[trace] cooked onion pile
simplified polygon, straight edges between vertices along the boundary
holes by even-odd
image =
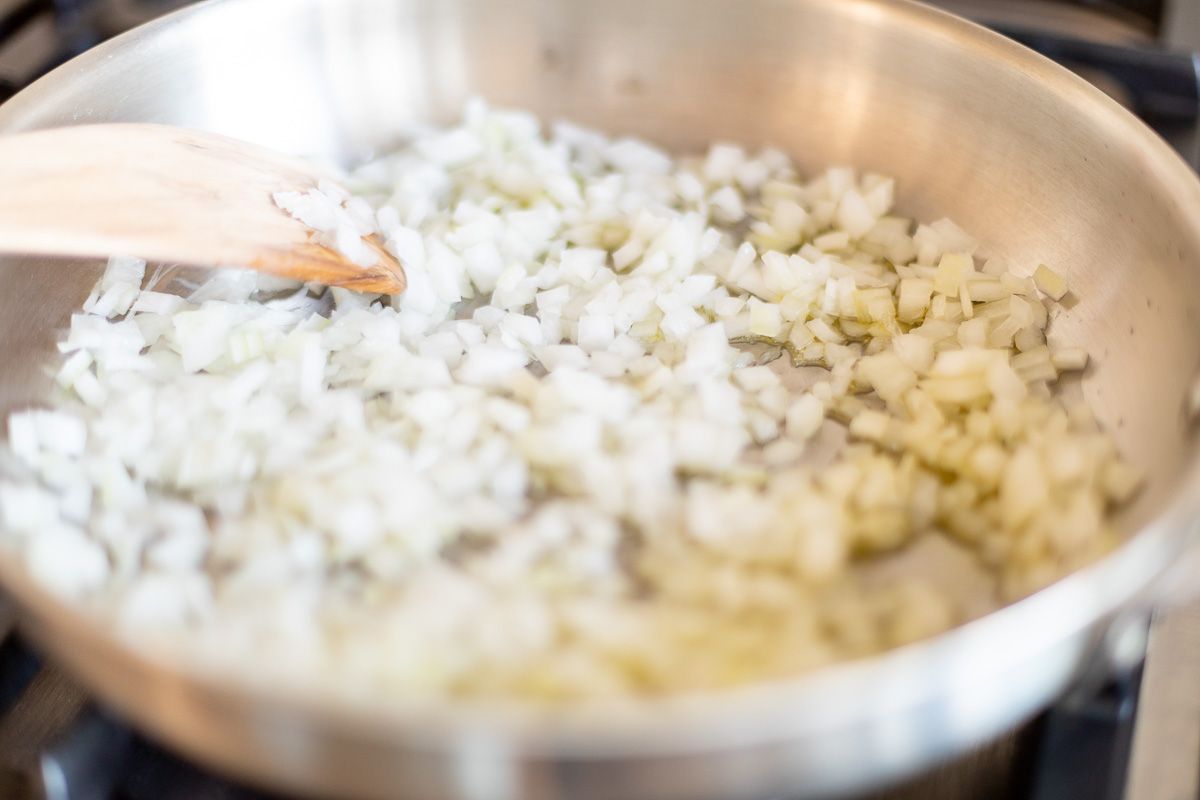
[[[715,145],[704,158],[676,160],[647,144],[557,124],[548,138],[534,117],[470,106],[460,128],[432,131],[347,178],[353,197],[332,186],[276,200],[353,257],[363,256],[361,236],[377,233],[406,266],[411,288],[395,301],[228,271],[179,293],[161,273],[144,285],[144,263],[115,258],[62,343],[54,407],[11,416],[8,443],[21,473],[0,485],[5,540],[39,581],[144,642],[168,645],[184,656],[347,685],[378,696],[437,695],[565,700],[707,689],[782,676],[924,638],[954,625],[963,614],[936,585],[916,580],[865,581],[861,568],[929,536],[951,536],[998,576],[1003,599],[1024,595],[1102,554],[1116,539],[1106,515],[1139,485],[1085,405],[1058,400],[1051,390],[1061,373],[1086,367],[1086,351],[1046,346],[1047,310],[1069,290],[1051,268],[979,259],[976,242],[947,219],[924,225],[893,215],[893,180],[840,168],[803,182],[784,153]],[[851,440],[831,459],[814,457],[836,439],[844,422]]]

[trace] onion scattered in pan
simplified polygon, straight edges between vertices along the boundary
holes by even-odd
[[[1019,597],[1100,556],[1116,542],[1109,516],[1141,483],[1085,405],[1055,395],[1061,373],[1088,367],[1087,350],[1047,343],[1048,309],[1070,289],[1054,270],[982,258],[978,243],[948,219],[919,224],[893,213],[894,181],[840,167],[803,180],[785,153],[715,144],[704,157],[676,159],[647,143],[599,133],[471,103],[459,127],[424,132],[401,151],[362,166],[337,185],[276,200],[354,257],[363,235],[378,233],[408,270],[409,291],[391,300],[227,270],[196,286],[131,259],[115,257],[65,335],[49,408],[17,412],[8,419],[8,476],[0,485],[2,541],[41,583],[147,647],[290,679],[323,681],[373,696],[517,697],[555,702],[704,690],[784,676],[921,639],[952,627],[966,613],[930,580],[866,580],[866,568],[929,537],[950,537],[998,578],[1000,600]],[[815,457],[839,427],[850,439],[832,459]]]

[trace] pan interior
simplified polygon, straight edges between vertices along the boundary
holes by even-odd
[[[1185,334],[1197,324],[1197,237],[1178,198],[1164,191],[1119,114],[1089,112],[1090,90],[1057,76],[1056,92],[1039,83],[1045,77],[987,61],[948,39],[916,42],[885,27],[874,4],[852,2],[853,13],[827,14],[815,3],[770,4],[777,25],[748,25],[741,5],[710,0],[691,2],[576,4],[356,0],[352,8],[313,15],[303,49],[265,23],[281,4],[274,0],[220,4],[178,26],[167,21],[140,42],[67,77],[60,74],[0,111],[0,130],[94,121],[143,120],[202,127],[302,155],[350,163],[385,149],[422,124],[452,121],[470,96],[653,141],[684,154],[720,140],[783,147],[807,170],[843,163],[896,176],[900,212],[923,218],[949,216],[984,242],[984,249],[1030,271],[1044,261],[1066,276],[1079,300],[1050,326],[1051,343],[1085,345],[1094,359],[1084,378],[1064,390],[1084,394],[1127,457],[1148,472],[1148,488],[1122,516],[1123,530],[1134,531],[1174,494],[1194,447],[1185,405],[1200,357],[1200,339]],[[98,275],[98,264],[0,259],[0,411],[37,403],[48,385],[45,370],[57,336]],[[138,65],[169,53],[174,66],[148,81]]]

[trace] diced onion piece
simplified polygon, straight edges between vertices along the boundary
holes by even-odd
[[[760,302],[752,298],[749,303],[750,311],[750,333],[771,338],[778,337],[782,329],[782,318],[778,304]]]
[[[1127,503],[1141,487],[1145,479],[1143,472],[1127,462],[1116,460],[1108,464],[1103,477],[1105,490],[1109,498],[1115,503]]]
[[[1012,367],[1026,382],[1041,381],[1052,381],[1058,378],[1057,370],[1054,365],[1048,348],[1042,346],[1015,356],[1011,360]]]
[[[948,253],[943,255],[938,265],[936,277],[934,283],[934,291],[944,296],[955,297],[959,294],[960,288],[967,279],[969,273],[973,272],[973,262],[971,256],[965,253]]]
[[[1085,369],[1089,359],[1087,351],[1082,348],[1058,348],[1052,351],[1051,358],[1054,367],[1060,371],[1077,371]]]
[[[845,337],[832,328],[828,323],[821,319],[814,319],[807,322],[807,327],[818,340],[824,343],[831,344],[841,344],[845,342]]]
[[[886,439],[891,423],[891,417],[881,412],[867,410],[859,414],[852,419],[849,428],[851,435],[864,440],[880,442]]]
[[[928,309],[934,288],[933,281],[921,278],[904,278],[899,283],[899,290],[897,306],[897,317],[901,322],[914,323],[920,321]]]
[[[1060,301],[1069,292],[1069,287],[1064,279],[1046,265],[1042,264],[1035,271],[1033,277],[1035,284],[1040,291],[1055,301]]]

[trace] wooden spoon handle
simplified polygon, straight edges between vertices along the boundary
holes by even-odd
[[[316,234],[273,203],[274,192],[312,189],[320,177],[311,165],[253,145],[207,133],[147,124],[102,124],[50,130],[0,137],[0,252],[87,257],[131,255],[154,261],[209,266],[241,266],[297,279],[392,295],[405,287],[402,266],[374,240],[380,259],[376,267],[362,267],[318,242]]]

